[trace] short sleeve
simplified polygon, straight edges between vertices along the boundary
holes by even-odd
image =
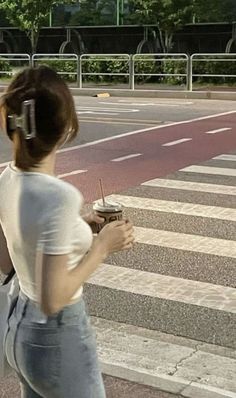
[[[38,243],[38,249],[45,254],[59,255],[60,254],[69,254],[72,250],[73,234],[74,226],[78,220],[81,203],[80,198],[78,193],[74,191],[67,192],[60,192],[53,198],[47,198],[47,203],[49,203],[45,210],[40,236]]]

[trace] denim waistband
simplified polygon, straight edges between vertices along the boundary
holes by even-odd
[[[65,306],[62,310],[54,314],[49,316],[43,313],[40,308],[39,304],[35,302],[30,299],[20,290],[18,301],[16,307],[16,315],[17,319],[23,319],[24,324],[30,323],[29,324],[35,323],[40,324],[46,324],[52,326],[60,324],[61,322],[69,324],[73,321],[74,318],[78,318],[81,315],[86,311],[85,303],[82,296],[76,303],[69,305]]]

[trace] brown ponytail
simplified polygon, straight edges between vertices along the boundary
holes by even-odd
[[[21,116],[23,102],[32,99],[35,101],[35,113],[36,137],[30,139],[26,139],[24,132],[19,126],[12,131],[7,128],[7,134],[14,144],[15,166],[27,172],[31,167],[37,167],[42,159],[44,158],[58,145],[68,136],[68,140],[72,140],[77,135],[78,129],[78,122],[73,98],[68,87],[56,72],[46,66],[41,66],[37,68],[28,68],[18,74],[13,80],[1,100],[0,111],[4,109],[4,116],[6,120],[6,126],[9,116]]]

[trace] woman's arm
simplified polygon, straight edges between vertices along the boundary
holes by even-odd
[[[6,275],[10,273],[10,272],[13,268],[13,266],[9,253],[5,236],[2,229],[1,224],[0,225],[0,270]]]
[[[72,297],[76,292],[110,253],[120,250],[131,248],[134,240],[133,235],[133,229],[131,224],[124,221],[118,221],[110,224],[103,228],[99,235],[94,241],[93,245],[90,251],[78,265],[72,270],[68,270],[67,263],[68,259],[68,255],[38,255],[36,267],[38,271],[37,280],[37,284],[39,287],[39,299],[42,311],[47,315],[51,315],[61,310],[64,306],[68,305]]]

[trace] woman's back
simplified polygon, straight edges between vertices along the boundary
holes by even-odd
[[[2,227],[7,238],[9,252],[20,281],[21,290],[30,298],[34,301],[38,301],[36,285],[36,259],[37,253],[60,254],[69,253],[68,267],[73,268],[90,247],[92,239],[92,234],[90,228],[82,219],[79,214],[82,203],[82,198],[79,192],[71,185],[52,176],[46,174],[34,172],[23,172],[18,170],[10,164],[5,170],[0,177],[0,219]],[[80,288],[77,293],[77,297],[81,295],[82,291]]]

